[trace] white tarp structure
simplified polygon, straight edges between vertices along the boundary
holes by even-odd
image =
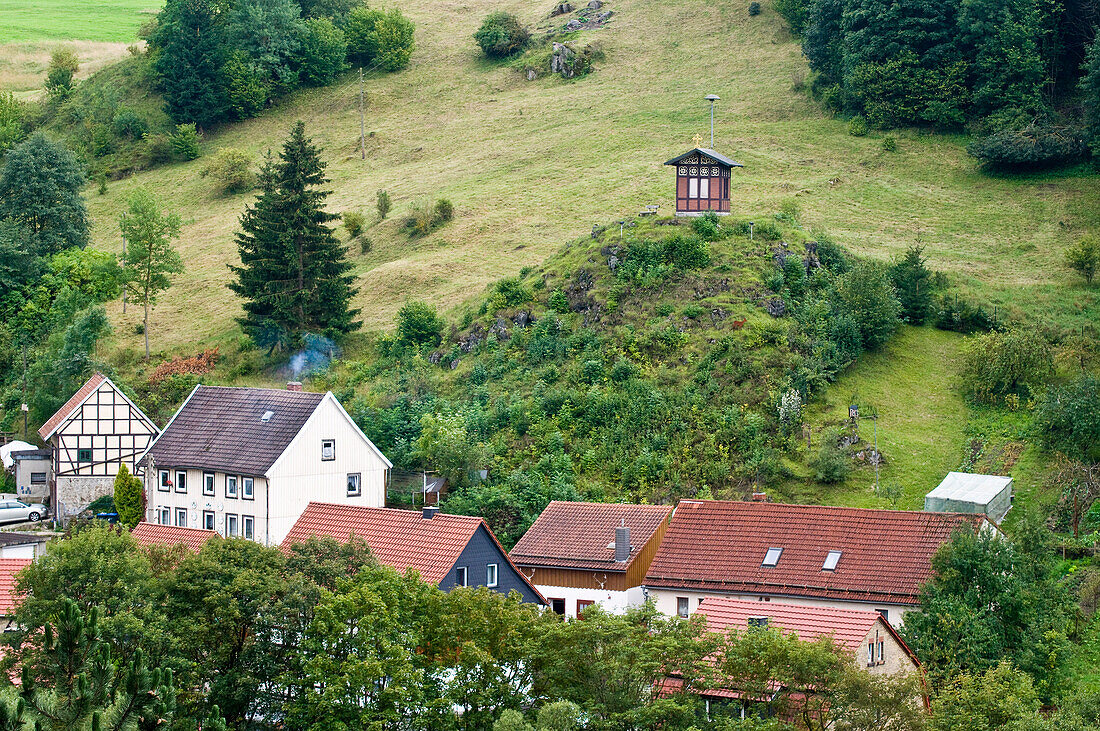
[[[0,446],[0,461],[2,461],[4,470],[10,469],[14,462],[11,456],[12,452],[31,450],[39,449],[34,445],[22,441],[16,440]]]
[[[1001,522],[1011,506],[1012,496],[1012,477],[956,472],[950,472],[939,485],[925,496],[925,512],[984,513],[991,520],[997,523]]]

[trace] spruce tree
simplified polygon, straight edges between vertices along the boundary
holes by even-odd
[[[85,180],[82,170],[74,156],[64,147],[38,133],[9,151],[0,176],[0,220],[7,219],[24,228],[28,235],[29,252],[37,256],[48,256],[72,247],[84,247],[89,241],[88,223],[84,201],[80,192]]]
[[[1098,33],[1088,50],[1080,83],[1085,112],[1086,129],[1089,136],[1090,144],[1094,158],[1100,163],[1100,33]]]
[[[220,3],[213,0],[170,0],[158,18],[157,29],[150,38],[150,43],[158,52],[154,67],[159,79],[167,113],[177,124],[194,123],[201,128],[224,118],[228,108],[223,78],[225,55],[223,49],[224,25]]]
[[[144,489],[141,479],[131,474],[126,465],[122,463],[114,481],[114,503],[121,523],[131,529],[137,525],[143,517],[145,508]]]
[[[245,209],[237,239],[242,266],[230,266],[237,278],[228,286],[244,300],[245,316],[239,319],[243,329],[258,345],[271,350],[296,347],[307,332],[337,339],[362,325],[354,319],[360,310],[350,309],[350,300],[355,292],[346,248],[340,244],[330,223],[339,218],[323,208],[329,192],[319,188],[328,182],[318,149],[305,134],[304,122],[298,121],[285,143],[277,161],[269,161],[261,172],[261,193],[255,204]]]
[[[901,306],[901,316],[914,325],[922,325],[932,310],[932,273],[926,266],[926,260],[922,257],[923,247],[914,246],[909,248],[904,256],[894,262],[890,271],[891,279]]]

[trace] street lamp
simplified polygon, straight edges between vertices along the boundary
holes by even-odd
[[[720,99],[720,97],[711,93],[704,98],[710,102],[710,114],[711,140],[710,139],[711,149],[714,149],[714,103]]]

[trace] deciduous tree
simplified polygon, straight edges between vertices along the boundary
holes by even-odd
[[[150,358],[149,335],[149,315],[159,293],[167,289],[171,284],[170,275],[184,271],[182,259],[172,247],[171,240],[179,237],[180,223],[179,217],[173,213],[162,213],[152,195],[142,188],[130,195],[128,210],[120,217],[120,227],[127,246],[124,263],[124,277],[127,288],[135,303],[144,307],[144,341],[146,358]]]
[[[83,171],[76,159],[65,147],[51,141],[40,132],[8,151],[0,177],[0,219],[7,219],[25,228],[29,234],[28,249],[37,256],[47,256],[71,247],[84,247],[89,241],[88,223],[84,201],[79,191],[85,182]]]

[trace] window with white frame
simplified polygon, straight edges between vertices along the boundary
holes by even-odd
[[[883,637],[878,640],[877,654],[879,663],[885,663],[884,654],[885,643]]]
[[[687,618],[689,615],[689,597],[677,597],[677,615],[682,618]]]
[[[216,476],[214,472],[203,472],[203,485],[202,494],[205,496],[215,496],[215,478]]]
[[[186,508],[176,508],[175,513],[175,525],[178,527],[187,527],[187,512]]]
[[[247,539],[252,540],[254,537],[254,516],[242,515],[242,536]]]
[[[875,649],[875,644],[873,640],[869,642],[867,647],[868,653],[867,661],[868,665],[874,665]]]
[[[335,460],[335,439],[322,439],[321,458],[322,461],[331,461]]]
[[[164,525],[171,525],[171,513],[169,507],[163,507],[158,509],[158,520],[159,524]]]
[[[487,565],[486,587],[496,587],[498,584],[498,564],[492,563]]]
[[[203,511],[203,529],[208,530],[215,530],[215,513],[212,511]]]
[[[456,586],[468,586],[468,571],[467,567],[456,567]]]
[[[170,472],[167,470],[159,470],[158,486],[158,490],[166,492],[170,490],[171,482]]]
[[[186,471],[177,471],[176,474],[175,491],[178,493],[187,493],[187,475]]]
[[[250,477],[242,477],[241,482],[242,498],[246,500],[254,500],[254,478]]]
[[[234,537],[238,536],[239,529],[238,526],[238,516],[234,514],[226,514],[226,537]]]
[[[361,473],[349,473],[347,476],[347,496],[361,496]]]
[[[227,475],[225,481],[225,498],[238,498],[238,477]]]

